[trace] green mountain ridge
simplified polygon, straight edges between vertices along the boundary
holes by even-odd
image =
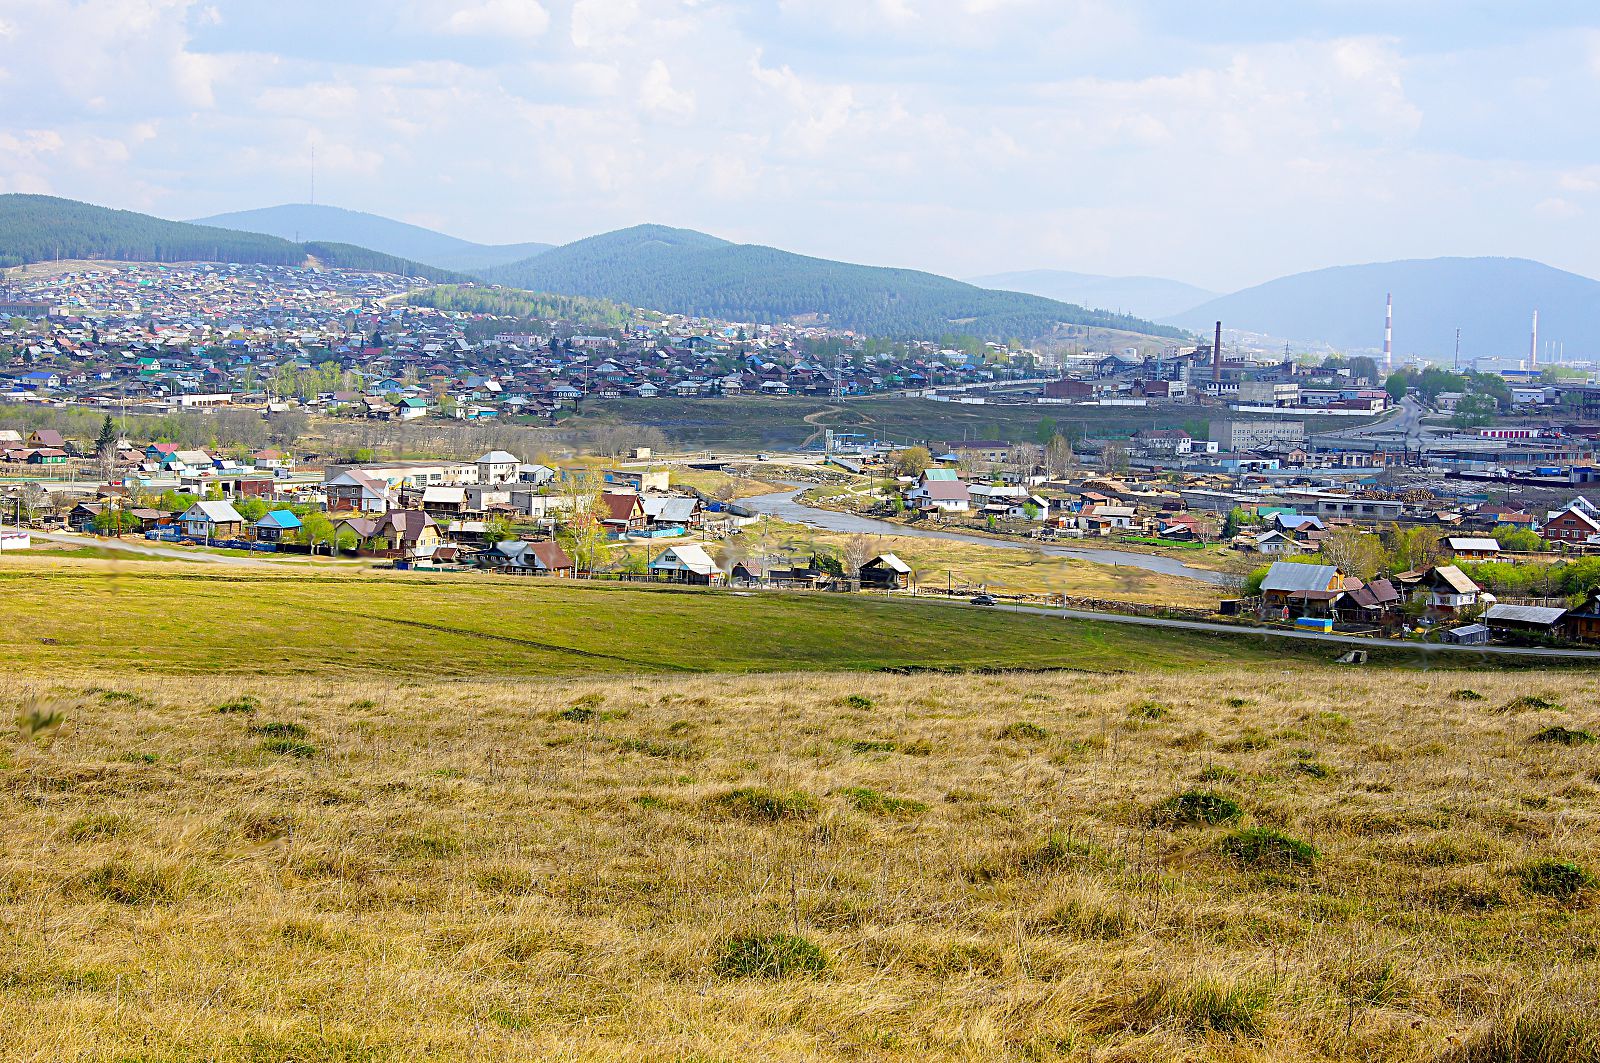
[[[1023,293],[990,290],[921,271],[861,265],[804,256],[761,245],[737,244],[700,232],[657,225],[641,225],[569,243],[524,261],[475,272],[492,283],[569,295],[608,299],[668,312],[736,320],[804,320],[813,316],[821,323],[870,334],[902,338],[963,334],[998,340],[1042,338],[1063,323],[1178,338],[1184,331],[1128,315],[1099,311]]]
[[[534,242],[494,245],[476,243],[424,227],[365,212],[318,204],[286,204],[272,207],[225,213],[192,220],[194,224],[269,235],[293,241],[307,240],[347,243],[448,270],[471,271],[524,260],[550,249],[554,245]]]
[[[88,259],[149,262],[205,261],[300,266],[312,259],[327,267],[392,273],[446,282],[463,279],[459,273],[347,243],[318,241],[299,243],[268,235],[172,221],[130,211],[109,208],[52,196],[13,193],[0,195],[0,267],[64,259]]]

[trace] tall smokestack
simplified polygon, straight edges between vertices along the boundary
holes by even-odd
[[[1222,321],[1217,321],[1215,327],[1213,353],[1213,382],[1220,384],[1222,377]]]
[[[1532,324],[1532,330],[1530,348],[1530,369],[1537,369],[1538,355],[1538,324],[1539,314],[1536,309],[1533,313]]]
[[[1387,296],[1384,353],[1384,367],[1387,372],[1393,369],[1392,353],[1392,292]]]

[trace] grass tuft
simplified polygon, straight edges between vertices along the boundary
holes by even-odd
[[[1571,746],[1587,744],[1597,741],[1597,736],[1588,730],[1580,729],[1569,729],[1557,724],[1546,728],[1531,736],[1530,742],[1566,745]]]
[[[926,812],[929,806],[923,802],[912,799],[888,795],[867,787],[851,787],[838,792],[857,811],[870,815],[900,818],[907,818]]]
[[[818,801],[810,795],[799,790],[779,791],[754,787],[744,787],[725,792],[708,799],[707,804],[714,809],[730,816],[755,822],[773,822],[810,819],[819,811]]]
[[[872,698],[859,694],[851,694],[844,699],[844,703],[847,707],[858,710],[869,710],[874,707],[875,703]]]
[[[1049,737],[1049,731],[1039,725],[1026,721],[1017,721],[1008,724],[997,732],[997,737],[1004,740],[1041,740]]]
[[[1166,717],[1170,711],[1165,705],[1152,701],[1144,701],[1129,709],[1128,716],[1134,719],[1157,720]]]
[[[1170,1023],[1194,1033],[1214,1032],[1235,1039],[1259,1037],[1261,1033],[1261,1016],[1268,1001],[1268,994],[1260,987],[1202,979],[1185,983],[1162,981],[1132,1000],[1128,1006],[1130,1025],[1148,1029]]]
[[[195,876],[185,866],[169,863],[152,863],[136,864],[124,859],[116,859],[104,863],[78,876],[79,885],[94,896],[118,904],[130,906],[156,906],[176,903],[198,886]]]
[[[713,968],[719,976],[731,978],[781,978],[795,975],[814,976],[826,970],[828,963],[826,955],[820,947],[799,935],[778,933],[737,935],[720,942]]]
[[[220,714],[255,714],[260,708],[259,700],[251,695],[245,695],[238,698],[228,700],[216,706],[215,711]]]
[[[288,722],[270,722],[251,726],[249,731],[253,734],[267,738],[300,740],[306,738],[308,733],[304,726],[296,723]]]
[[[1523,889],[1530,894],[1550,897],[1567,902],[1596,886],[1596,879],[1590,872],[1574,862],[1549,859],[1531,861],[1517,869],[1517,877]]]
[[[1242,865],[1257,868],[1313,865],[1318,853],[1312,845],[1270,828],[1252,827],[1233,832],[1221,841],[1220,848],[1223,853]]]
[[[1497,711],[1502,714],[1509,714],[1527,711],[1565,711],[1564,706],[1560,703],[1548,697],[1530,694],[1517,697],[1501,706]]]
[[[1152,810],[1151,823],[1158,826],[1171,825],[1216,824],[1236,821],[1243,815],[1238,804],[1227,796],[1208,790],[1191,790],[1176,795],[1160,803]]]
[[[312,759],[316,757],[318,751],[314,745],[289,738],[268,738],[261,743],[261,749],[268,753],[300,759]]]

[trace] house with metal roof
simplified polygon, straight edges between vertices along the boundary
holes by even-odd
[[[1482,615],[1481,620],[1497,637],[1514,639],[1518,636],[1549,636],[1558,634],[1568,613],[1567,608],[1538,606],[1496,604],[1489,607]]]
[[[1261,593],[1264,604],[1272,609],[1282,609],[1298,615],[1328,616],[1346,592],[1344,576],[1336,566],[1277,561],[1271,565],[1261,584]]]
[[[668,547],[649,562],[648,571],[655,578],[698,585],[717,585],[725,580],[724,574],[701,545],[695,542]]]
[[[229,502],[218,500],[197,501],[182,514],[180,521],[184,534],[194,538],[207,539],[227,539],[236,538],[242,534],[244,519]]]
[[[299,531],[303,525],[301,519],[289,509],[270,511],[254,524],[255,539],[259,542],[281,542],[285,536]]]

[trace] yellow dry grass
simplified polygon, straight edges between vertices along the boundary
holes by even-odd
[[[0,677],[0,698],[37,736],[5,738],[0,1024],[8,1059],[1135,1060],[1589,1060],[1585,1054],[1494,1055],[1489,1036],[1516,1039],[1521,1028],[1594,1036],[1600,931],[1587,889],[1565,899],[1527,893],[1517,870],[1540,858],[1597,867],[1597,746],[1529,742],[1546,725],[1595,728],[1596,678],[1585,674],[1432,675],[1286,665],[1191,675],[798,676],[441,682],[171,678]],[[822,950],[821,972],[747,978],[719,963],[730,938],[746,933],[799,935]],[[1316,847],[1311,863],[1240,864],[1222,846],[1237,825],[1269,827]],[[1224,793],[1244,810],[1241,824],[1175,826],[1151,815],[1162,800],[1197,787]],[[1568,708],[1502,708],[1531,693]]]

